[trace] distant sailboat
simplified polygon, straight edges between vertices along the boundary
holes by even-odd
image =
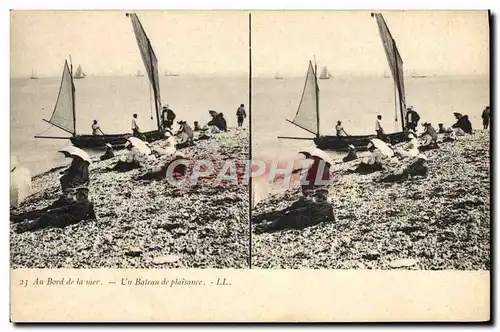
[[[74,76],[74,79],[81,79],[85,78],[86,74],[83,71],[80,65],[77,68],[76,72]]]
[[[427,76],[417,74],[414,70],[411,73],[411,78],[426,78]]]
[[[175,73],[172,72],[167,70],[167,71],[164,72],[164,76],[179,76],[179,74]]]
[[[38,79],[38,77],[37,77],[35,72],[33,69],[32,72],[30,76],[30,79]]]
[[[138,77],[142,77],[145,75],[140,71],[142,70],[138,70],[136,76]]]
[[[329,79],[333,76],[328,72],[328,70],[326,66],[324,66],[319,77],[319,79]]]
[[[275,79],[280,80],[284,79],[283,78],[283,76],[278,72],[276,72],[275,77]]]
[[[391,78],[391,76],[390,72],[386,70],[387,71],[384,71],[383,77],[386,78]]]

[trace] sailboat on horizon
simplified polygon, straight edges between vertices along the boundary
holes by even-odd
[[[164,71],[164,76],[179,76],[179,75],[178,73],[174,73],[168,70]]]
[[[275,79],[279,80],[283,80],[285,78],[278,72],[276,72],[275,77]]]
[[[418,74],[414,71],[416,70],[412,70],[411,75],[410,74],[411,78],[425,78],[428,76]]]
[[[33,68],[30,76],[30,79],[38,79],[38,77],[37,77],[35,72]]]
[[[86,75],[83,71],[81,66],[79,65],[77,68],[75,75],[74,74],[74,79],[82,79],[86,77]]]
[[[138,77],[142,77],[145,75],[140,71],[142,70],[138,70],[136,76]]]
[[[317,147],[324,150],[343,151],[347,150],[348,145],[354,145],[358,151],[363,151],[367,149],[371,139],[376,137],[376,135],[341,136],[325,135],[321,135],[320,129],[319,90],[317,79],[317,69],[309,60],[309,64],[304,87],[301,99],[293,121],[285,120],[315,136],[311,138],[280,136],[277,138],[288,139],[313,140]],[[405,141],[406,137],[404,132],[405,126],[406,107],[405,96],[403,66],[403,62],[396,46],[396,43],[391,34],[381,13],[372,13],[371,16],[376,18],[377,23],[382,42],[391,72],[394,79],[394,87],[396,96],[395,117],[395,121],[398,122],[398,111],[399,111],[402,131],[391,133],[387,135],[393,143]]]
[[[321,73],[319,77],[319,79],[330,79],[332,76],[329,72],[326,65],[322,69]]]

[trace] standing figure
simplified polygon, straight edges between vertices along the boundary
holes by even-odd
[[[341,121],[337,121],[336,130],[336,135],[339,136],[348,136],[343,127],[341,124]]]
[[[381,115],[377,115],[376,126],[375,124],[375,129],[377,136],[377,138],[385,142],[386,142],[388,138],[387,137],[382,126],[382,117]]]
[[[413,109],[413,106],[410,106],[407,110],[406,117],[406,121],[407,125],[406,126],[408,130],[411,130],[416,131],[417,126],[420,119],[420,117],[418,113]]]
[[[490,108],[488,105],[483,111],[482,115],[483,123],[483,129],[488,129],[489,124],[490,120]]]
[[[163,107],[162,116],[162,124],[163,128],[173,129],[172,128],[172,126],[176,117],[176,114],[170,109],[168,103],[167,105]]]
[[[133,134],[134,137],[140,137],[140,128],[138,124],[138,117],[136,113],[135,114],[134,112],[133,117],[131,124],[131,127]]]
[[[92,135],[104,135],[104,134],[100,128],[100,127],[97,120],[93,120],[92,129]]]
[[[244,119],[246,118],[246,114],[244,106],[244,104],[241,104],[239,108],[238,108],[236,113],[237,119],[238,127],[241,127],[243,124]]]

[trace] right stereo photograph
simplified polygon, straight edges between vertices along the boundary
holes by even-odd
[[[252,64],[251,149],[253,162],[267,166],[252,178],[251,247],[253,268],[310,269],[490,270],[491,201],[490,60],[489,11],[280,11],[252,12],[251,39]]]

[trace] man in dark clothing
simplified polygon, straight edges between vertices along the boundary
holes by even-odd
[[[459,113],[455,113],[455,117],[457,118],[457,122],[453,125],[452,124],[452,128],[461,128],[465,133],[472,134],[472,126],[470,121],[469,120],[467,115],[462,115]]]
[[[244,104],[241,104],[239,108],[238,108],[236,113],[237,117],[238,127],[241,127],[245,118],[246,118],[246,114],[244,106]]]
[[[106,148],[105,152],[100,158],[101,161],[109,159],[114,157],[114,153],[112,147],[112,145],[108,143],[106,143]]]
[[[428,168],[426,162],[427,158],[422,154],[408,160],[401,168],[397,170],[384,175],[376,181],[381,182],[396,182],[403,181],[415,176],[426,176],[428,173]]]
[[[445,127],[444,129],[444,124],[442,123],[440,123],[438,124],[439,128],[438,133],[441,134],[447,133],[447,131]]]
[[[219,113],[219,121],[220,125],[219,129],[222,131],[227,132],[227,124],[225,119],[223,115],[223,113]]]
[[[89,181],[89,162],[84,160],[78,156],[72,154],[72,162],[69,168],[65,171],[63,176],[60,179],[61,186],[63,191],[69,188],[75,188],[81,186],[87,185]]]
[[[482,114],[483,124],[483,129],[488,129],[489,124],[490,120],[490,108],[488,105],[484,110]]]
[[[48,211],[37,218],[20,224],[17,229],[18,232],[23,232],[52,226],[60,228],[77,223],[84,220],[97,219],[94,211],[93,204],[88,198],[88,188],[81,187],[76,189],[75,200],[68,204]]]
[[[221,131],[227,131],[227,124],[225,119],[224,118],[222,113],[211,113],[212,118],[213,119],[206,124],[209,126],[215,126]]]
[[[354,160],[355,160],[358,158],[357,155],[355,148],[353,145],[348,145],[348,154],[343,158],[343,162],[348,162]]]
[[[406,120],[407,126],[406,126],[408,130],[416,131],[417,126],[420,119],[420,118],[419,114],[415,111],[414,112],[413,106],[410,106],[407,110],[406,116]]]
[[[168,104],[166,104],[168,105],[163,107],[162,116],[162,124],[163,128],[167,128],[172,129],[172,126],[176,117],[176,114],[170,109]]]
[[[202,130],[199,125],[199,122],[198,121],[194,121],[194,129],[193,129],[196,133],[196,131],[200,131]]]

